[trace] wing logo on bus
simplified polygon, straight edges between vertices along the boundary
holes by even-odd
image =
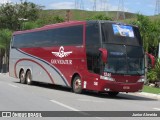
[[[51,53],[57,57],[60,57],[61,58],[69,56],[72,52],[73,51],[66,52],[64,51],[64,47],[62,45],[59,49],[59,52],[53,52]]]

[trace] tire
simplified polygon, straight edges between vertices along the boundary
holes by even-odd
[[[19,77],[20,81],[20,83],[25,84],[26,84],[26,82],[24,70],[23,69],[20,73]]]
[[[31,71],[28,71],[26,74],[26,82],[28,85],[32,85],[33,83],[32,78]]]
[[[108,95],[112,97],[116,96],[120,93],[118,92],[108,92]]]
[[[79,94],[83,93],[82,92],[82,81],[80,77],[78,76],[76,76],[73,81],[72,88],[73,92]]]

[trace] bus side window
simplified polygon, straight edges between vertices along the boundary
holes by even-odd
[[[88,25],[87,23],[86,32],[86,42],[87,58],[87,66],[89,71],[95,73],[99,74],[100,72],[100,68],[99,55],[100,41],[99,28],[98,23],[94,23],[94,24],[89,23]]]

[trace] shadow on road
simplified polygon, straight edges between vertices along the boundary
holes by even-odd
[[[158,100],[153,98],[149,98],[144,96],[133,95],[129,93],[128,94],[126,93],[120,93],[116,96],[114,97],[109,96],[107,93],[101,93],[101,94],[88,91],[84,93],[84,95],[93,96],[103,98],[111,99],[124,100],[131,100],[146,101],[158,101]]]
[[[138,95],[133,95],[129,93],[130,94],[123,93],[119,93],[117,96],[113,97],[110,96],[106,93],[100,93],[92,91],[83,91],[82,95],[96,97],[102,98],[107,99],[105,98],[110,99],[125,100],[131,100],[146,101],[158,101],[158,100],[154,98],[150,98],[143,96],[141,96],[137,94]],[[64,87],[59,85],[48,84],[44,83],[34,82],[34,84],[30,86],[32,87],[32,86],[45,88],[48,89],[58,90],[66,92],[68,92],[68,94],[72,92],[71,88]],[[14,80],[14,83],[20,84],[20,82],[15,82]]]

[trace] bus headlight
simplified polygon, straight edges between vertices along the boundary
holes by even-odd
[[[139,80],[136,82],[145,82],[145,77],[143,76],[141,76]]]
[[[111,77],[105,76],[100,76],[100,79],[111,81],[115,81],[115,79]]]

